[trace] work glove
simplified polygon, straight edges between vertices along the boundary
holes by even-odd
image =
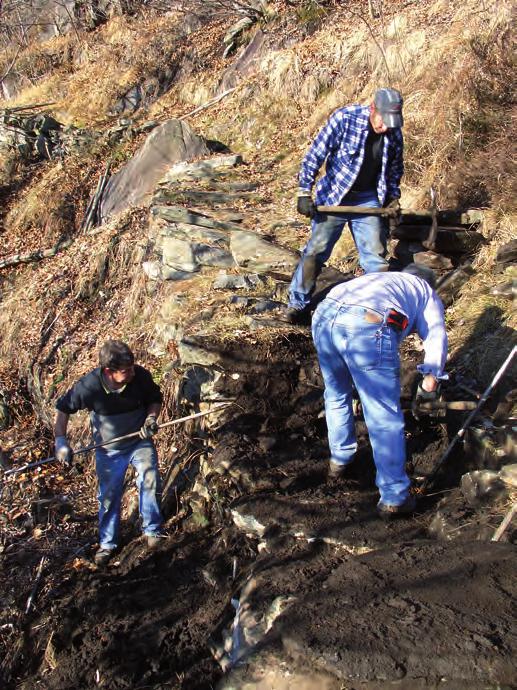
[[[390,232],[393,232],[399,226],[401,218],[401,209],[400,202],[399,198],[392,198],[388,197],[384,205],[384,208],[390,211],[390,215],[388,217],[388,223]]]
[[[66,436],[57,436],[55,439],[55,458],[60,461],[67,464],[69,466],[71,466],[73,461],[73,456],[74,454]]]
[[[144,423],[139,432],[139,437],[142,439],[148,439],[155,435],[159,430],[159,426],[155,415],[148,415],[144,422]]]
[[[299,191],[297,199],[297,212],[306,217],[311,218],[316,214],[316,207],[313,201],[310,193],[305,191]]]
[[[422,414],[424,414],[432,417],[440,414],[439,410],[427,410],[420,407],[424,403],[433,403],[439,401],[441,397],[441,385],[439,381],[434,391],[426,391],[422,386],[422,382],[419,382],[416,391],[412,405],[412,412],[415,419],[419,419]]]

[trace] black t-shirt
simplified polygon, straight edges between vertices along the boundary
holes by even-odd
[[[364,158],[356,179],[351,187],[351,191],[362,191],[375,190],[377,186],[377,182],[382,166],[382,158],[384,143],[384,134],[378,134],[374,132],[370,122],[368,124],[368,133],[365,144]]]

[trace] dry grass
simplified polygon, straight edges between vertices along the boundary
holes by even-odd
[[[496,272],[495,258],[498,247],[506,243],[515,237],[515,226],[517,219],[515,215],[494,212],[487,215],[485,233],[491,239],[490,243],[481,249],[474,262],[476,273],[464,287],[459,297],[448,311],[447,320],[451,358],[456,366],[466,371],[483,385],[487,385],[495,372],[516,343],[517,313],[511,298],[494,295],[490,293],[491,288],[517,278],[517,272],[514,267],[509,267],[502,273]]]
[[[511,235],[515,219],[509,212],[515,204],[514,177],[511,172],[512,129],[509,125],[512,105],[504,98],[511,74],[508,45],[509,2],[476,1],[452,8],[450,3],[415,3],[398,12],[396,4],[386,10],[385,23],[373,21],[370,28],[358,19],[352,21],[345,5],[322,28],[299,42],[262,57],[234,94],[189,121],[199,131],[240,151],[259,174],[266,161],[274,163],[263,179],[275,202],[272,221],[294,219],[293,195],[299,162],[316,131],[335,108],[350,102],[368,103],[374,90],[389,80],[403,91],[406,101],[406,174],[403,180],[403,203],[407,206],[426,206],[428,186],[439,186],[441,205],[484,200],[498,210],[487,233],[492,243],[478,255],[477,273],[451,310],[449,318],[452,350],[457,355],[467,341],[472,351],[470,366],[485,380],[508,341],[508,329],[514,322],[508,301],[490,295],[489,290],[501,278],[491,275],[496,247]],[[145,221],[138,217],[113,245],[114,226],[79,242],[64,256],[30,269],[30,281],[16,277],[3,299],[0,326],[5,332],[1,354],[24,372],[37,348],[40,335],[48,326],[47,313],[59,314],[50,341],[38,356],[47,357],[60,336],[66,337],[47,364],[45,386],[61,387],[93,362],[93,354],[107,332],[135,342],[145,357],[161,307],[179,286],[163,285],[150,297],[140,265],[145,249]],[[39,79],[19,100],[59,99],[60,118],[80,123],[106,122],[106,112],[126,89],[170,65],[176,71],[176,85],[152,106],[150,116],[163,119],[205,102],[213,93],[228,62],[221,60],[221,23],[194,32],[185,43],[174,15],[163,17],[119,17],[78,41],[73,37],[33,52],[33,72]],[[52,166],[20,198],[6,219],[9,232],[29,243],[44,236],[52,240],[70,230],[69,200],[77,205],[76,187],[83,173],[69,164]],[[210,292],[202,276],[190,283],[189,309],[205,307]],[[215,329],[230,334],[245,328],[240,315],[227,314]],[[332,260],[337,265],[354,250],[351,240],[345,235]],[[61,329],[61,313],[73,313],[73,329],[67,334]],[[54,56],[55,66],[48,72],[48,55]],[[288,224],[280,234],[288,238]]]

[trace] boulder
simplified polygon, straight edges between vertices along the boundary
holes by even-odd
[[[163,240],[163,254],[162,259],[164,264],[180,271],[193,272],[199,270],[199,265],[195,259],[193,247],[188,241],[166,236]]]
[[[497,251],[496,258],[496,262],[499,264],[506,265],[515,263],[517,260],[517,238],[508,243],[499,247]]]
[[[241,78],[247,75],[254,69],[257,62],[269,49],[266,39],[266,35],[260,28],[255,34],[250,42],[242,51],[235,61],[224,72],[216,95],[222,93],[238,84]]]
[[[505,486],[498,472],[491,470],[476,470],[463,475],[460,483],[462,494],[470,505],[477,506],[483,501],[491,500],[505,494]]]
[[[196,179],[211,178],[220,174],[226,172],[243,163],[242,155],[231,155],[222,155],[190,163],[185,161],[172,166],[167,172],[163,179],[164,183]]]
[[[211,286],[215,289],[225,289],[229,290],[240,289],[251,289],[257,286],[261,281],[260,277],[256,274],[240,275],[230,275],[225,272],[221,271]]]
[[[192,242],[186,240],[173,237],[164,237],[162,246],[163,256],[163,263],[176,269],[182,271],[188,271],[193,272],[199,270],[199,266],[208,266],[224,268],[234,266],[234,261],[232,255],[227,251],[218,247],[202,243]]]
[[[196,134],[186,123],[177,119],[171,119],[153,130],[137,153],[132,158],[120,171],[111,177],[106,186],[101,203],[101,216],[103,220],[130,207],[143,203],[156,188],[160,181],[174,164],[204,155],[208,155],[209,151],[204,139]]]
[[[192,272],[173,268],[158,261],[150,261],[146,262],[143,262],[142,267],[147,277],[151,280],[157,281],[166,280],[183,280],[191,277]]]
[[[432,269],[443,270],[449,270],[453,268],[452,262],[449,258],[431,251],[424,251],[422,252],[418,252],[413,255],[414,262]]]
[[[266,240],[256,233],[245,231],[233,231],[230,236],[230,249],[237,265],[255,272],[277,275],[286,278],[290,278],[300,258],[297,253]]]
[[[463,285],[475,272],[470,264],[464,264],[444,276],[437,284],[437,291],[445,306],[450,306]]]
[[[511,463],[513,464],[506,465],[502,468],[499,474],[501,480],[506,484],[513,488],[517,488],[517,463]]]

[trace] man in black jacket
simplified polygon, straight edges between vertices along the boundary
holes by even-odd
[[[96,450],[96,470],[98,481],[99,519],[99,547],[94,560],[99,565],[104,565],[109,561],[118,545],[121,503],[126,471],[130,464],[136,469],[139,494],[139,505],[143,531],[150,547],[155,546],[161,535],[162,517],[160,511],[160,498],[161,488],[156,449],[151,437],[158,431],[157,418],[161,410],[162,396],[159,386],[155,384],[149,371],[134,363],[134,355],[126,344],[117,340],[108,340],[99,351],[99,367],[84,376],[64,395],[56,403],[57,412],[55,424],[55,454],[58,459],[71,463],[73,454],[66,435],[69,416],[83,409],[89,410],[94,443],[105,443],[119,437],[139,431],[139,436],[121,441],[116,441]]]

